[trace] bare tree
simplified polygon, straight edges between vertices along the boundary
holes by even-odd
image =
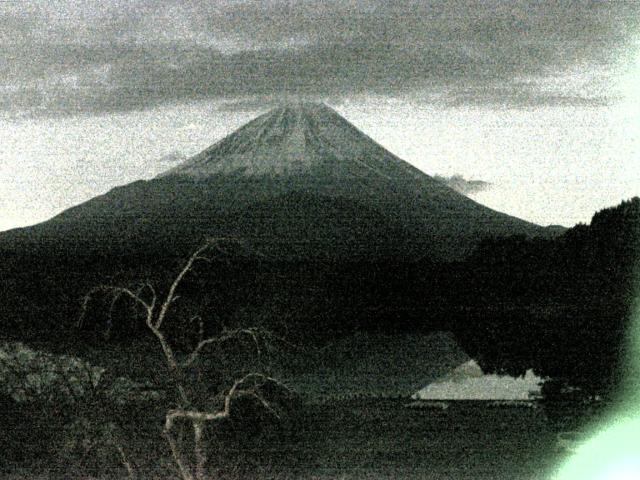
[[[203,320],[199,317],[194,317],[198,322],[198,340],[190,352],[177,352],[165,334],[163,327],[173,305],[178,297],[177,292],[184,279],[192,270],[197,262],[211,262],[206,253],[215,248],[220,250],[221,239],[212,239],[207,241],[190,256],[171,284],[165,298],[160,298],[149,281],[136,290],[118,286],[101,285],[94,288],[84,297],[81,316],[78,323],[81,328],[85,319],[88,305],[92,298],[99,294],[104,294],[111,298],[111,310],[119,298],[127,298],[144,311],[145,324],[157,341],[161,349],[170,377],[175,388],[177,408],[169,409],[166,413],[163,432],[182,480],[203,480],[207,477],[206,472],[207,454],[204,437],[205,424],[217,422],[230,416],[233,403],[240,398],[250,397],[270,413],[278,417],[277,412],[263,394],[264,387],[269,384],[287,389],[281,382],[260,372],[250,372],[232,382],[230,387],[217,395],[217,407],[213,409],[199,407],[199,403],[188,388],[187,369],[197,362],[207,347],[247,337],[252,341],[259,356],[261,349],[260,344],[269,338],[277,338],[269,332],[258,327],[246,327],[230,329],[224,326],[217,335],[206,336]],[[189,422],[193,431],[193,445],[191,454],[186,454],[179,444],[173,431],[179,420]],[[126,464],[130,474],[130,462]]]

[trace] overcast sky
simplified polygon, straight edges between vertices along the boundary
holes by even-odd
[[[202,149],[262,111],[286,99],[302,97],[325,101],[384,146],[428,173],[486,183],[486,188],[469,191],[473,198],[492,207],[542,224],[587,222],[594,211],[640,193],[640,2],[634,1],[371,1],[280,1],[22,0],[0,2],[0,229],[34,223],[120,184],[154,175]]]

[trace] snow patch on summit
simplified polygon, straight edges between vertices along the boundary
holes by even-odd
[[[346,175],[350,177],[366,177],[372,174],[391,180],[389,166],[400,167],[415,177],[415,169],[384,149],[325,104],[301,102],[287,105],[274,109],[260,116],[192,158],[170,170],[161,176],[178,175],[199,178],[204,178],[220,174],[240,173],[246,176],[277,176],[305,173],[328,175]]]

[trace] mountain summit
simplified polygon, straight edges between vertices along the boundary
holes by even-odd
[[[299,102],[285,105],[263,114],[196,156],[162,175],[181,175],[197,178],[204,178],[220,174],[242,173],[249,176],[309,174],[313,175],[359,177],[375,174],[388,179],[393,172],[389,171],[390,164],[405,170],[413,168],[377,144],[328,106],[320,103]]]
[[[154,179],[125,185],[68,210],[45,223],[0,235],[0,244],[27,242],[33,248],[52,243],[79,252],[96,251],[103,255],[133,255],[153,251],[159,256],[187,251],[208,236],[241,238],[253,248],[278,259],[343,259],[410,258],[457,259],[467,254],[482,237],[514,234],[547,235],[546,229],[487,208],[460,194],[405,162],[382,147],[329,107],[314,103],[297,103],[282,106],[256,118],[202,152]]]

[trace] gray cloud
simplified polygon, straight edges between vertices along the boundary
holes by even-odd
[[[492,187],[492,184],[488,182],[480,180],[470,180],[466,179],[458,173],[448,177],[441,176],[436,174],[433,178],[441,182],[460,193],[464,195],[472,195],[487,190]]]
[[[144,109],[162,103],[205,98],[227,99],[229,108],[240,108],[247,98],[274,100],[293,95],[339,99],[354,94],[411,95],[417,98],[432,98],[434,92],[441,101],[451,103],[501,103],[509,105],[560,103],[608,102],[613,93],[604,88],[619,67],[620,57],[638,32],[637,21],[640,16],[640,3],[583,1],[565,2],[439,0],[402,2],[370,1],[366,2],[256,1],[110,1],[104,2],[60,0],[49,2],[5,2],[0,5],[3,26],[0,36],[0,110],[28,110],[40,115]],[[549,89],[555,78],[566,80]]]
[[[177,151],[173,151],[164,155],[157,160],[158,163],[178,163],[183,161],[188,158],[184,153]]]

